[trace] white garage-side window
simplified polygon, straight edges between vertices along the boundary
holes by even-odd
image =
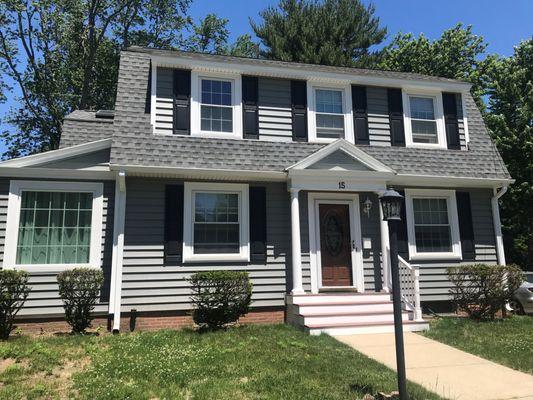
[[[406,198],[405,200],[409,245],[410,260],[453,259],[461,259],[461,250],[455,191],[448,190],[405,189]]]
[[[58,271],[68,268],[84,266],[99,267],[101,258],[102,212],[102,184],[98,183],[12,181],[10,188],[4,267],[36,271]]]
[[[184,186],[185,197],[184,206],[184,262],[223,261],[249,261],[249,225],[248,184],[191,183],[186,182]]]

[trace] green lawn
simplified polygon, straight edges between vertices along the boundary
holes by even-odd
[[[533,374],[533,316],[514,316],[506,319],[487,322],[475,322],[465,318],[447,317],[433,319],[431,323],[430,330],[424,333],[425,336],[442,342],[468,352],[524,372]]]
[[[115,336],[16,337],[0,344],[0,358],[3,364],[0,370],[0,399],[45,398],[119,399],[359,399],[366,393],[389,392],[395,389],[396,376],[394,372],[327,336],[310,337],[286,325],[244,326],[223,331],[201,334],[189,330],[126,334]],[[415,385],[410,385],[411,399],[438,399],[439,397]]]

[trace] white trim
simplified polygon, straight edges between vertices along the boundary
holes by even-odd
[[[299,190],[290,189],[290,195],[291,201],[290,205],[291,213],[291,247],[292,269],[292,275],[293,287],[290,294],[296,295],[304,293],[301,257],[301,240],[300,217],[299,194]]]
[[[493,190],[493,198],[492,196],[491,201],[493,220],[494,231],[495,233],[496,245],[498,264],[501,265],[506,265],[505,253],[504,248],[502,232],[501,228],[501,224],[498,200],[507,192],[507,186],[503,186],[499,192],[495,187]]]
[[[246,262],[250,262],[249,225],[249,203],[248,184],[233,184],[219,183],[197,182],[184,182],[184,205],[183,260],[184,263],[213,261],[217,262],[231,261]],[[235,254],[231,253],[225,254],[194,254],[193,248],[194,226],[193,222],[194,208],[194,196],[195,192],[237,193],[239,197],[239,208],[240,252]]]
[[[358,194],[350,193],[324,193],[308,192],[308,207],[310,256],[311,288],[312,293],[316,294],[323,288],[321,280],[320,229],[318,204],[349,204],[350,226],[350,231],[351,237],[355,244],[356,249],[352,249],[351,253],[352,269],[352,276],[353,282],[351,287],[355,287],[359,293],[364,292],[364,271],[362,251],[362,241],[359,202],[359,198]]]
[[[409,256],[410,261],[423,260],[461,260],[462,258],[457,207],[455,190],[410,189],[405,189],[405,202],[407,225]],[[447,204],[448,216],[451,234],[452,252],[418,252],[416,247],[415,234],[413,203],[413,198],[432,198],[446,199]]]
[[[367,167],[372,170],[378,172],[394,173],[394,171],[386,165],[376,159],[346,140],[344,139],[336,139],[335,141],[313,153],[307,157],[288,167],[286,170],[301,170],[305,169],[338,150],[342,151]],[[348,171],[353,175],[354,171]],[[357,171],[357,173],[364,172],[362,171]]]
[[[335,138],[321,138],[317,137],[316,126],[316,90],[323,90],[340,91],[342,96],[342,102],[344,121],[344,139],[350,142],[354,143],[353,115],[351,92],[351,85],[335,85],[325,82],[312,81],[307,83],[308,133],[309,137],[308,142],[327,143],[335,142],[339,139]]]
[[[279,65],[265,65],[251,64],[260,62],[255,60],[227,59],[217,61],[203,58],[195,59],[188,54],[182,56],[178,53],[175,54],[150,54],[150,57],[155,64],[166,67],[192,69],[207,72],[240,74],[304,80],[318,80],[334,82],[338,84],[357,84],[374,86],[416,88],[421,88],[446,91],[461,92],[470,89],[472,85],[466,82],[452,81],[428,81],[428,79],[406,79],[378,76],[373,76],[358,74],[358,70],[346,68],[346,72],[342,71],[319,71],[322,66],[301,64],[296,69],[296,64],[286,63],[278,63]],[[263,62],[267,64],[268,60]]]
[[[441,148],[446,149],[447,145],[442,98],[442,92],[435,92],[416,90],[418,91],[412,90],[407,91],[403,90],[402,93],[402,97],[404,113],[404,117],[405,135],[406,147],[419,148]],[[431,98],[433,101],[435,118],[437,129],[437,137],[438,143],[417,143],[413,141],[412,132],[410,102],[409,97],[420,97]]]
[[[151,76],[151,114],[150,116],[152,128],[152,133],[155,134],[156,125],[157,103],[157,66],[155,62],[151,62],[151,69],[152,67]]]
[[[68,169],[48,168],[32,167],[34,168],[22,167],[0,167],[0,177],[17,178],[62,179],[93,180],[115,180],[115,174],[106,167],[105,170],[84,170]]]
[[[401,174],[397,174],[388,181],[389,184],[400,185],[422,186],[441,187],[462,187],[466,186],[477,187],[487,187],[492,188],[495,186],[508,185],[514,182],[514,179],[482,178],[461,177],[429,175]]]
[[[461,92],[461,101],[463,118],[464,132],[466,145],[468,150],[470,139],[468,124],[468,119],[465,101],[468,94],[468,93],[463,92],[462,94]]]
[[[9,195],[3,268],[23,270],[33,272],[59,272],[66,269],[71,269],[77,267],[87,267],[100,268],[101,264],[102,227],[103,205],[103,183],[45,181],[34,181],[12,180],[10,184],[10,191]],[[42,264],[16,265],[16,259],[22,191],[43,191],[88,192],[92,193],[93,197],[92,207],[91,230],[89,264]]]
[[[117,174],[117,179],[115,187],[114,227],[113,228],[113,243],[110,292],[109,313],[113,313],[113,331],[120,331],[121,302],[122,298],[121,294],[122,284],[123,257],[124,243],[124,233],[125,219],[126,199],[125,172],[122,171]]]
[[[45,152],[22,157],[0,162],[0,169],[4,167],[18,167],[16,168],[34,166],[45,163],[57,161],[68,158],[71,158],[75,156],[93,152],[104,149],[110,148],[112,139],[110,138],[100,140],[60,149],[47,151]]]
[[[241,75],[235,74],[207,73],[203,73],[194,69],[191,73],[191,136],[207,137],[214,138],[225,138],[242,139],[243,135],[242,114],[242,84]],[[224,132],[202,131],[200,118],[201,114],[201,79],[209,79],[227,81],[231,83],[232,97],[232,132]]]

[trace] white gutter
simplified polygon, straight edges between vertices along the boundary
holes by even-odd
[[[109,313],[113,315],[113,319],[112,332],[119,332],[120,328],[121,304],[122,273],[123,261],[124,235],[126,199],[126,192],[125,179],[126,175],[124,171],[118,172],[115,187],[114,225],[113,232],[113,247],[112,258],[111,281],[109,309]]]
[[[504,186],[499,190],[499,192],[497,188],[492,189],[494,194],[491,200],[493,220],[494,231],[495,233],[496,245],[498,264],[502,265],[506,265],[504,249],[501,227],[500,214],[499,209],[499,205],[498,200],[507,192],[508,188],[507,186]]]

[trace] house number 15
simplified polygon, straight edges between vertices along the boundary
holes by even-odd
[[[345,183],[344,181],[340,181],[339,183],[338,181],[338,185],[339,189],[344,189],[346,188]]]

